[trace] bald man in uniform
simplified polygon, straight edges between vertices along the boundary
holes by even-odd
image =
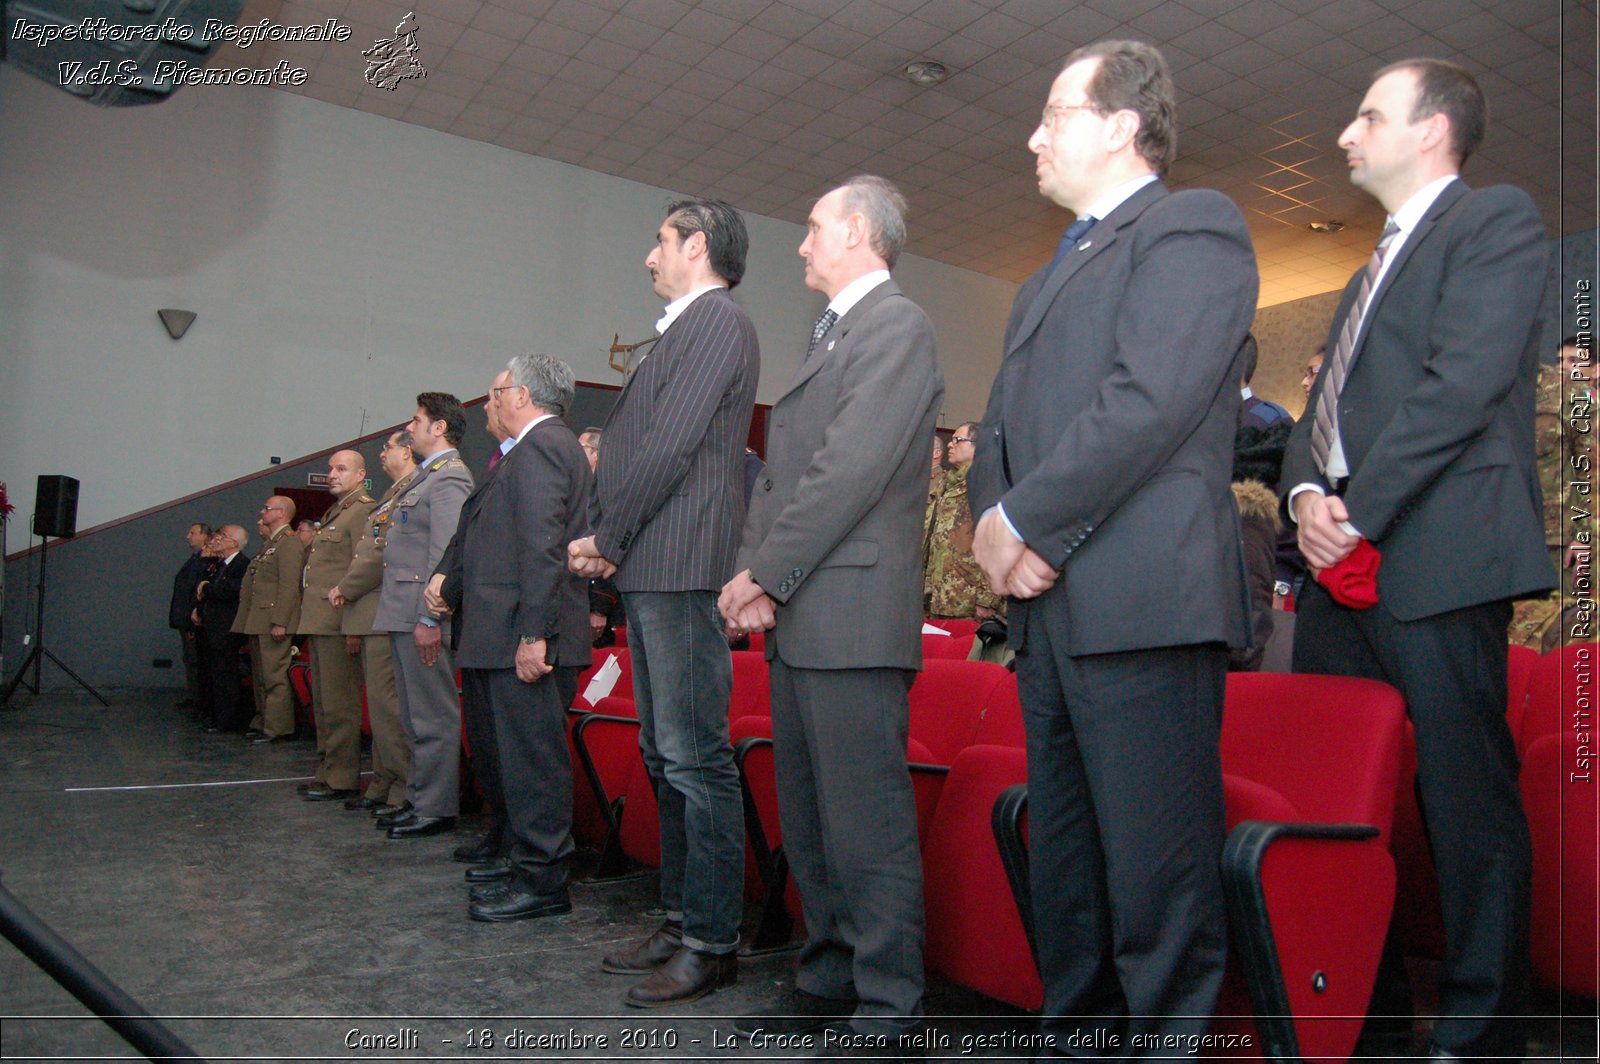
[[[248,636],[256,716],[251,723],[252,744],[268,744],[292,739],[296,722],[288,672],[293,659],[292,633],[297,628],[300,604],[300,580],[306,550],[292,530],[296,504],[286,496],[272,496],[264,503],[256,525],[264,543],[249,565],[241,589],[240,604],[233,631]]]
[[[366,687],[372,735],[372,778],[361,797],[346,801],[345,809],[370,811],[404,803],[411,762],[410,746],[402,726],[389,635],[375,626],[383,572],[383,550],[396,499],[411,485],[417,468],[406,430],[393,432],[380,452],[380,465],[393,482],[371,512],[354,547],[352,564],[343,578],[328,593],[328,601],[339,613],[348,652],[359,654]]]
[[[364,458],[356,451],[341,450],[329,457],[329,489],[338,499],[325,514],[308,550],[302,583],[302,608],[298,632],[309,636],[313,701],[319,756],[315,784],[301,792],[307,801],[345,800],[357,797],[360,761],[361,675],[358,659],[348,652],[338,610],[329,602],[329,592],[349,572],[358,538],[371,532],[367,520],[376,503],[364,489],[366,470]]]

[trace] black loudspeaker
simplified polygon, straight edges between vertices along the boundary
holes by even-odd
[[[72,477],[61,475],[42,475],[37,478],[36,502],[33,529],[34,534],[42,537],[71,538],[75,536],[79,488],[79,481]]]

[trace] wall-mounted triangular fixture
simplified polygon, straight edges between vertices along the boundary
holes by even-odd
[[[175,341],[182,338],[197,316],[194,312],[180,309],[159,309],[158,315],[169,335]]]

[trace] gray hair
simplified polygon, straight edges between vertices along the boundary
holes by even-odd
[[[507,364],[513,386],[527,387],[532,404],[552,414],[563,415],[572,405],[575,395],[574,375],[566,363],[547,355],[535,353],[515,356]]]
[[[843,203],[845,215],[860,212],[866,219],[870,228],[870,243],[874,252],[892,269],[905,245],[906,237],[905,217],[908,210],[907,202],[895,185],[886,179],[875,175],[857,175],[848,179],[840,186],[845,192]]]
[[[248,531],[241,525],[226,525],[223,530],[235,544],[237,549],[242,551],[248,546],[250,539]]]

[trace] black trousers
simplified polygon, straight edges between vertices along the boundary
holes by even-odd
[[[499,836],[499,852],[503,855],[508,851],[504,827],[508,817],[501,778],[500,759],[485,670],[462,669],[462,701],[464,726],[471,753],[472,771],[482,789],[485,800],[494,819],[493,831]]]
[[[1055,1035],[1057,1055],[1100,1055],[1095,1042],[1129,1047],[1136,1036],[1199,1035],[1207,1031],[1227,957],[1226,910],[1219,871],[1225,824],[1219,745],[1227,653],[1220,643],[1075,657],[1065,651],[1064,620],[1034,609],[1016,665],[1027,735],[1031,877],[1039,966],[1045,987],[1041,1032]]]
[[[1418,798],[1438,875],[1446,948],[1439,974],[1439,1021],[1432,1038],[1442,1048],[1460,1057],[1521,1056],[1526,1046],[1526,1001],[1529,961],[1528,925],[1532,850],[1518,786],[1519,759],[1506,720],[1508,602],[1492,602],[1410,622],[1399,621],[1381,603],[1365,611],[1337,605],[1321,586],[1309,581],[1297,606],[1294,671],[1367,677],[1387,682],[1401,690],[1416,734]]]
[[[464,690],[469,683],[489,708],[505,811],[502,829],[508,841],[513,874],[526,891],[550,894],[566,886],[571,853],[572,777],[565,732],[565,710],[575,695],[580,668],[558,667],[530,685],[519,680],[514,669],[462,669]]]
[[[244,637],[230,633],[210,637],[203,631],[197,641],[202,695],[200,717],[224,731],[243,731],[253,713],[253,705],[247,702],[242,693],[240,663]]]

